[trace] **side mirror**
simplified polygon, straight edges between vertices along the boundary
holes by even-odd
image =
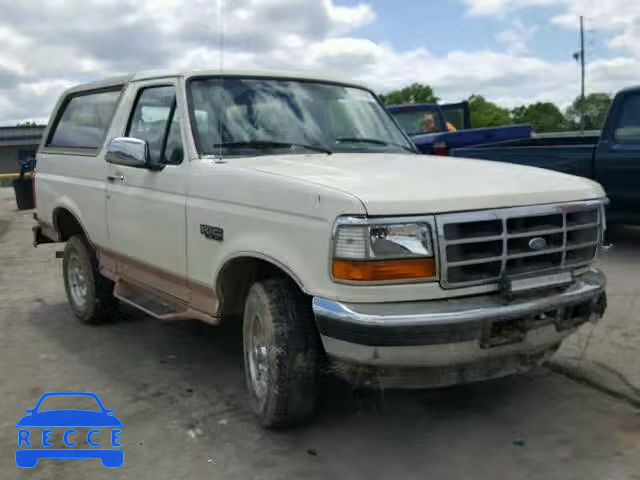
[[[149,147],[146,141],[131,137],[117,137],[108,142],[105,160],[110,163],[140,168],[151,168],[149,152]]]

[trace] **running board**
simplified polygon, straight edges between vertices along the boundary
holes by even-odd
[[[213,317],[193,309],[187,305],[181,302],[156,293],[145,287],[119,279],[114,288],[114,296],[123,302],[157,319],[169,321],[177,320],[194,319],[200,320],[213,325],[219,324],[219,318]]]

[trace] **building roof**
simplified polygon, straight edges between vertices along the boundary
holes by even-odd
[[[0,146],[17,146],[36,145],[40,143],[43,134],[47,126],[2,126],[0,129]]]

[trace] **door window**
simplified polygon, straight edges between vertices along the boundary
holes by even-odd
[[[180,117],[175,94],[175,86],[162,86],[160,87],[149,87],[141,90],[128,126],[126,135],[135,138],[146,141],[149,147],[151,163],[180,164],[183,158],[183,150],[180,125]]]
[[[623,104],[614,133],[615,141],[621,143],[640,143],[640,95],[633,95],[626,98]]]
[[[120,94],[120,87],[116,90],[84,93],[69,97],[64,106],[47,143],[47,146],[73,148],[97,149],[102,145],[113,116]]]

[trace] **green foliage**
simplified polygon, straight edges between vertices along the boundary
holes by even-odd
[[[578,96],[563,114],[557,106],[550,102],[538,102],[527,105],[523,105],[510,110],[489,101],[481,95],[472,95],[469,99],[469,104],[471,115],[471,128],[477,128],[499,126],[520,123],[531,124],[537,132],[551,132],[565,130],[576,130],[580,128],[581,100]],[[439,99],[431,86],[419,83],[414,83],[406,87],[379,96],[386,105],[413,103],[437,103]],[[612,99],[608,93],[592,93],[585,97],[585,129],[589,130],[601,128],[608,112]]]
[[[469,99],[469,104],[471,116],[471,127],[476,128],[491,127],[512,124],[512,120],[508,109],[500,107],[494,103],[486,100],[482,95],[472,95]]]
[[[418,83],[414,83],[400,90],[393,91],[387,94],[381,94],[380,97],[383,102],[388,105],[410,103],[436,103],[440,100],[434,93],[433,89],[430,86]]]
[[[557,106],[550,102],[538,102],[528,105],[524,105],[514,108],[511,112],[512,118],[514,123],[518,123],[531,124],[537,132],[551,132],[563,129],[564,118],[563,114]]]
[[[585,97],[584,101],[585,121],[584,129],[589,130],[594,130],[602,128],[608,112],[612,99],[610,95],[606,93],[591,93]],[[565,128],[572,130],[580,129],[580,120],[583,103],[580,95],[574,101],[567,109],[565,113]]]

